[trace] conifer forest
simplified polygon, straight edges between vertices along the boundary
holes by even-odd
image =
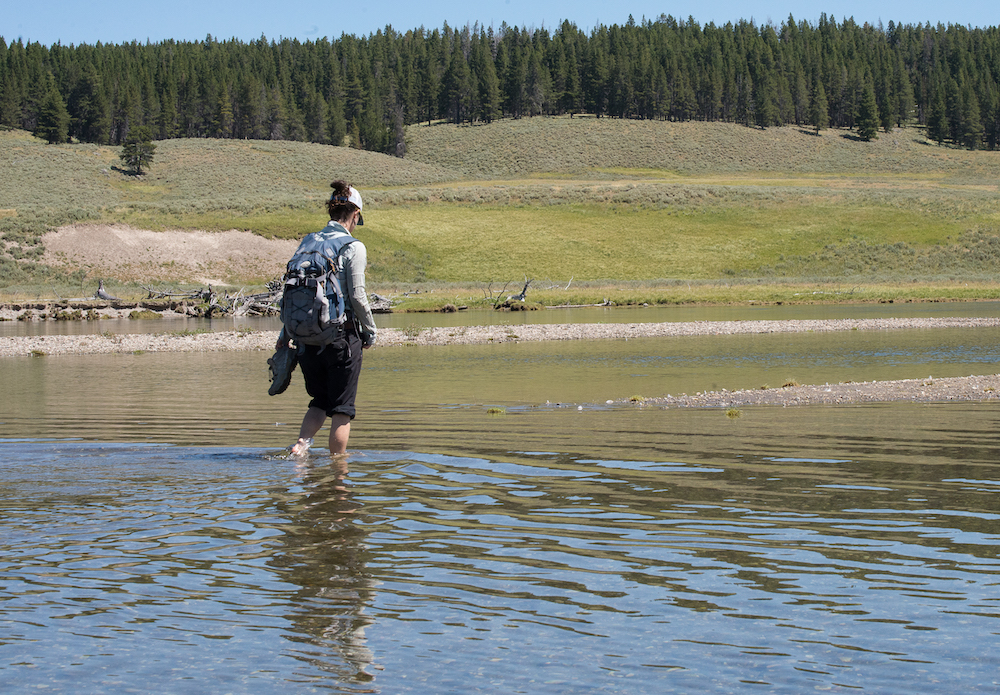
[[[575,114],[600,118],[723,121],[759,128],[792,124],[817,130],[829,127],[852,129],[865,141],[904,124],[922,124],[931,140],[971,149],[1000,148],[1000,29],[953,25],[860,25],[850,18],[840,22],[823,14],[816,23],[789,18],[779,26],[741,21],[720,26],[669,17],[594,28],[588,33],[566,20],[556,30],[473,26],[397,31],[389,27],[363,38],[344,34],[334,40],[221,40],[208,36],[203,41],[49,46],[0,38],[0,126],[26,129],[52,142],[124,143],[134,129],[146,128],[154,139],[183,138],[285,139],[349,146],[405,157],[406,125],[443,119],[460,124],[488,123],[496,119]]]

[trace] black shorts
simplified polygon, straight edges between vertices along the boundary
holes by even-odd
[[[298,363],[303,375],[307,392],[312,397],[309,406],[321,409],[329,416],[336,414],[344,414],[354,420],[355,414],[355,401],[362,364],[362,342],[354,331],[348,331],[345,336],[323,347],[306,345],[299,355]]]

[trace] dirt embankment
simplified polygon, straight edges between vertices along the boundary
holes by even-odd
[[[280,275],[297,245],[295,240],[267,239],[246,231],[209,232],[172,230],[155,232],[117,224],[74,224],[61,227],[43,237],[44,250],[43,263],[73,270],[86,269],[90,278],[114,279],[123,282],[184,282],[221,285],[234,275],[243,278],[273,279]]]

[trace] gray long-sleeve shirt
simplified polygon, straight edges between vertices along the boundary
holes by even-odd
[[[367,250],[362,241],[356,241],[347,245],[341,253],[344,265],[345,290],[354,315],[360,326],[362,339],[366,346],[375,342],[377,331],[365,288],[365,271],[367,263]]]

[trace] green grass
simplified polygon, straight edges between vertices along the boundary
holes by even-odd
[[[785,203],[749,207],[717,206],[680,213],[671,209],[619,211],[591,205],[568,205],[533,208],[518,207],[426,205],[421,210],[388,208],[372,214],[372,226],[359,234],[371,248],[373,259],[399,251],[426,255],[425,277],[443,282],[506,280],[524,276],[555,281],[617,279],[704,279],[753,274],[760,268],[770,267],[769,275],[789,275],[774,269],[787,259],[817,253],[827,246],[848,243],[934,245],[959,237],[967,224],[917,211],[875,207],[861,201],[851,204],[807,204]],[[801,277],[808,268],[797,263],[793,274]]]
[[[47,273],[43,266],[42,236],[47,229],[80,220],[118,222],[149,229],[249,230],[266,237],[297,238],[325,223],[323,205],[331,178],[346,177],[365,193],[367,225],[357,233],[370,248],[370,281],[373,291],[390,294],[417,283],[426,293],[405,301],[416,309],[483,302],[484,288],[510,282],[513,294],[527,276],[535,280],[528,298],[546,303],[659,303],[755,301],[877,301],[994,296],[993,279],[1000,256],[1000,214],[996,206],[1000,166],[996,153],[955,150],[928,143],[919,128],[902,129],[865,144],[834,130],[818,136],[797,128],[750,129],[730,124],[641,122],[586,118],[532,118],[472,127],[439,124],[410,127],[406,160],[344,148],[287,142],[191,140],[161,141],[149,174],[138,179],[118,170],[117,148],[88,145],[47,145],[21,131],[0,132],[0,165],[13,175],[0,178],[0,287],[7,294],[40,295],[39,280],[71,295],[86,279]]]

